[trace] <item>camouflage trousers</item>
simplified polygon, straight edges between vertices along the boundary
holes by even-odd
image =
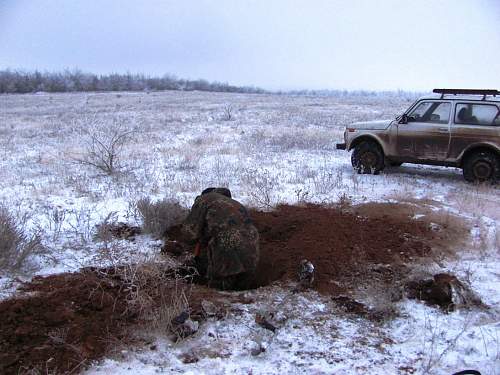
[[[212,238],[205,244],[201,246],[200,254],[195,258],[197,269],[201,277],[205,278],[209,286],[224,289],[234,289],[245,288],[244,284],[254,273],[257,265],[258,257],[258,237],[251,233],[249,235],[240,232],[234,233],[223,232]]]

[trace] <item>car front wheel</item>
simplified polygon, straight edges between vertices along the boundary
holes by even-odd
[[[355,146],[353,152],[351,156],[351,162],[353,167],[358,173],[367,174],[378,174],[384,167],[384,156],[380,146],[374,142],[366,141]]]
[[[497,181],[500,177],[500,162],[498,156],[491,152],[487,151],[480,151],[468,156],[463,165],[463,174],[466,181],[473,182],[478,182]]]

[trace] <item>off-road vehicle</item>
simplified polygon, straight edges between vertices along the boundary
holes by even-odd
[[[337,149],[352,151],[351,160],[354,169],[360,173],[372,173],[377,174],[387,166],[399,166],[404,163],[427,164],[462,168],[464,177],[468,181],[500,181],[500,98],[499,90],[442,89],[435,89],[433,94],[420,98],[401,115],[392,120],[360,122],[347,126],[344,135],[344,143],[337,144]]]

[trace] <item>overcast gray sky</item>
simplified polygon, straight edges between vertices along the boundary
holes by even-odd
[[[160,75],[168,73],[187,78],[204,78],[237,84],[254,85],[271,89],[396,89],[427,90],[437,87],[500,88],[500,0],[420,0],[416,1],[392,0],[177,0],[0,0],[0,68],[54,70],[77,67],[85,71],[101,73],[130,71]]]

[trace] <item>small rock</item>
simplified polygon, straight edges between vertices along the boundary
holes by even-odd
[[[199,327],[199,323],[190,319],[187,319],[184,323],[172,326],[172,332],[174,336],[175,340],[177,340],[185,338],[190,336],[194,334],[198,331]]]
[[[300,286],[304,289],[306,288],[310,288],[312,285],[314,281],[314,272],[315,268],[313,264],[309,261],[305,259],[301,261],[298,273],[298,278]]]
[[[204,299],[201,303],[202,310],[206,317],[213,317],[217,315],[218,311],[218,310],[215,304],[209,301],[205,300]]]
[[[181,361],[185,364],[189,364],[198,362],[199,360],[198,356],[194,353],[193,352],[189,352],[187,353],[183,353],[185,354],[181,355]]]
[[[189,313],[187,311],[183,311],[177,316],[172,319],[172,324],[175,325],[180,325],[184,323],[189,317]]]
[[[251,349],[251,355],[253,356],[257,356],[266,351],[266,349],[261,345],[257,345],[257,346]]]
[[[199,323],[190,319],[189,319],[185,321],[183,325],[191,330],[193,333],[198,331],[199,327]]]
[[[199,327],[199,323],[190,319],[188,311],[183,311],[177,316],[172,319],[171,324],[172,324],[171,331],[173,335],[172,339],[176,340],[190,336],[197,332]]]
[[[277,328],[272,324],[268,321],[268,320],[263,314],[257,313],[255,318],[255,322],[261,327],[271,331],[274,333],[275,332]]]

